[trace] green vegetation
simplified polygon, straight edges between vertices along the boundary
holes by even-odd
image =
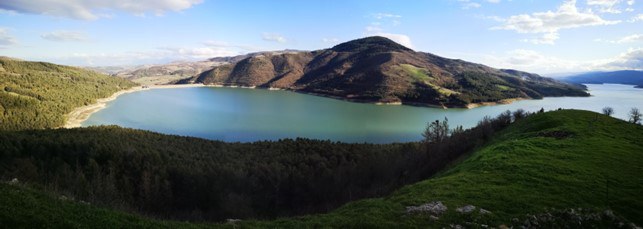
[[[401,64],[400,67],[417,81],[426,82],[431,80],[430,72],[423,68],[419,68],[409,64]]]
[[[437,85],[436,79],[432,76],[431,72],[424,68],[419,68],[409,64],[400,64],[398,68],[401,68],[403,72],[409,75],[414,82],[420,82],[429,86],[441,95],[446,96],[450,96],[455,94],[459,94],[459,92],[454,91],[450,89]],[[453,84],[448,86],[454,86]]]
[[[387,194],[402,185],[418,181],[429,172],[420,161],[426,161],[425,154],[419,151],[417,143],[380,145],[366,144],[349,144],[303,139],[248,143],[227,143],[194,138],[171,136],[111,126],[83,128],[9,132],[0,132],[0,178],[7,180],[14,178],[96,204],[115,208],[134,209],[142,213],[159,217],[196,220],[222,220],[227,218],[272,217],[326,211],[354,199]]]
[[[107,97],[120,90],[132,87],[136,84],[123,79],[108,76],[83,69],[40,62],[30,62],[0,57],[0,130],[11,130],[54,128],[64,125],[65,120],[64,115],[70,112],[75,108],[93,103],[96,99]]]
[[[433,178],[405,187],[385,197],[352,202],[329,213],[265,221],[244,220],[235,224],[242,227],[287,227],[291,228],[322,227],[373,227],[377,228],[406,227],[440,227],[468,222],[475,227],[483,224],[493,226],[502,224],[520,226],[529,215],[550,214],[556,217],[553,222],[543,224],[551,227],[572,226],[577,225],[560,212],[572,208],[584,208],[580,212],[601,212],[610,208],[617,216],[612,219],[605,216],[584,226],[611,227],[616,222],[629,220],[641,225],[643,217],[643,199],[640,194],[643,189],[643,167],[639,167],[643,160],[643,127],[596,113],[572,110],[565,110],[532,115],[519,120],[491,138],[491,142],[478,150],[460,163]],[[125,225],[139,225],[168,226],[170,222],[158,222],[71,202],[66,203],[53,197],[22,188],[3,185],[0,189],[5,197],[0,198],[0,206],[35,206],[24,202],[33,201],[41,202],[43,206],[60,206],[87,211],[82,220],[72,210],[59,213],[31,207],[18,211],[4,208],[0,213],[0,220],[12,220],[10,225],[32,225],[25,214],[52,215],[48,223],[77,222],[81,225],[96,225],[89,221],[104,222],[111,227],[119,227]],[[160,135],[116,128],[94,129],[67,130],[71,132],[81,131],[66,141],[54,138],[63,134],[36,132],[6,133],[4,137],[25,135],[42,140],[52,138],[52,142],[64,142],[68,145],[82,148],[84,144],[73,144],[75,138],[96,130],[111,138],[124,141],[140,142],[146,138],[162,141],[168,138]],[[425,214],[407,214],[404,208],[423,204],[434,201],[442,201],[449,209],[435,221]],[[468,204],[483,208],[493,213],[484,215],[473,213],[469,215],[456,212],[456,208]],[[217,226],[203,224],[171,224],[172,227],[207,226]],[[270,160],[267,155],[256,161]],[[141,154],[133,144],[135,155]],[[179,141],[201,141],[188,138]],[[141,163],[147,166],[155,165],[150,163]],[[198,148],[191,148],[195,152],[199,152]],[[119,131],[130,132],[120,135]],[[231,226],[227,223],[218,226]]]
[[[99,205],[120,209],[134,209],[139,213],[164,218],[198,220],[222,220],[228,218],[269,218],[326,212],[352,200],[385,195],[404,185],[426,179],[455,159],[484,143],[494,132],[507,126],[512,121],[510,117],[494,124],[490,123],[465,131],[460,130],[450,136],[442,134],[439,141],[424,146],[418,143],[376,145],[372,144],[352,144],[303,139],[248,143],[229,143],[185,137],[171,136],[116,127],[92,127],[88,128],[0,132],[0,179],[9,180],[15,178],[41,188]]]
[[[519,88],[522,90],[510,90],[510,83],[499,77],[490,77],[487,75],[481,73],[471,72],[466,72],[461,75],[460,85],[465,89],[458,97],[461,100],[467,103],[491,102],[509,98],[520,98],[525,97],[524,91],[532,91],[528,88]],[[535,98],[542,98],[539,95]],[[538,95],[534,91],[533,95]]]
[[[552,208],[561,209],[577,208],[594,209],[600,212],[605,209],[612,209],[615,213],[635,222],[640,226],[643,222],[643,181],[640,175],[643,171],[643,141],[643,127],[587,111],[565,110],[534,115],[517,122],[495,137],[492,142],[458,165],[431,179],[407,186],[387,197],[360,201],[349,204],[329,214],[276,221],[247,222],[254,226],[279,226],[290,227],[331,225],[339,227],[356,227],[445,226],[466,221],[489,225],[512,224],[511,218],[519,218],[521,226],[526,214],[541,214]],[[426,215],[406,215],[405,206],[419,205],[432,201],[442,201],[450,208],[439,220],[433,221]],[[481,216],[462,215],[453,210],[468,203],[489,210],[492,214]]]
[[[193,224],[154,220],[113,210],[93,206],[87,203],[73,200],[64,196],[57,196],[40,191],[17,184],[0,183],[0,214],[0,226],[7,228],[41,228],[45,226],[49,228],[166,228],[197,228],[209,226],[207,224],[197,225]]]

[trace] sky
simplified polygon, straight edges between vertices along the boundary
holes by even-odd
[[[398,1],[386,0],[130,0],[0,0],[0,56],[78,66],[130,66],[144,64],[160,64],[175,61],[195,61],[214,57],[238,55],[251,52],[289,49],[304,50],[324,49],[349,40],[370,36],[384,36],[417,51],[428,52],[448,58],[461,59],[498,68],[510,68],[553,76],[559,73],[632,69],[643,70],[643,0],[416,0]]]

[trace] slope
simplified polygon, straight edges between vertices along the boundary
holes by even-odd
[[[0,130],[40,129],[45,128],[53,128],[62,126],[65,120],[64,115],[71,112],[74,108],[93,103],[97,99],[107,97],[120,90],[132,87],[136,84],[126,80],[108,76],[84,69],[41,62],[35,62],[23,61],[4,57],[0,57]]]
[[[349,204],[329,214],[268,222],[248,222],[247,226],[270,227],[291,227],[332,225],[338,227],[354,227],[445,226],[470,222],[478,227],[483,224],[492,226],[502,224],[520,226],[532,215],[536,215],[543,227],[579,226],[574,214],[566,214],[573,208],[578,214],[585,212],[586,225],[598,225],[615,227],[620,215],[639,225],[643,224],[643,179],[640,175],[643,171],[643,141],[643,127],[587,111],[565,110],[535,115],[512,125],[495,138],[492,143],[479,150],[461,163],[433,178],[408,186],[385,198],[367,200]],[[417,214],[410,215],[405,212],[405,207],[418,205],[441,200],[449,209],[437,220],[433,220],[429,215]],[[493,212],[486,215],[457,213],[455,209],[469,204]],[[548,223],[539,216],[559,216]],[[612,217],[610,213],[604,214],[604,209],[612,209],[617,216]],[[602,218],[593,221],[592,216]]]
[[[246,58],[240,61],[220,66],[189,79],[179,81],[179,83],[198,83],[271,88],[280,88],[359,102],[400,103],[418,105],[432,105],[448,107],[462,107],[472,103],[493,102],[515,98],[532,98],[537,99],[547,96],[588,96],[583,87],[560,82],[533,74],[512,70],[501,70],[460,60],[449,59],[426,53],[414,51],[383,37],[368,37],[343,43],[331,48],[309,52],[297,51],[282,53],[264,53]]]
[[[591,112],[574,110],[564,110],[533,115],[517,122],[494,137],[491,143],[481,148],[460,163],[433,178],[405,187],[386,197],[352,202],[330,213],[267,221],[250,220],[217,225],[205,224],[171,224],[172,227],[216,227],[273,228],[350,227],[365,228],[449,227],[456,224],[471,227],[497,226],[503,224],[510,226],[569,227],[615,227],[630,220],[639,225],[643,223],[643,199],[640,194],[643,189],[643,169],[640,165],[643,161],[643,127]],[[161,226],[172,222],[161,222],[100,209],[73,202],[68,202],[25,188],[3,184],[0,189],[5,198],[0,198],[1,206],[20,206],[21,210],[7,209],[0,211],[0,219],[8,225],[31,225],[29,216],[34,216],[43,222],[59,225],[63,222],[73,222],[80,226],[94,225],[91,222],[105,222],[106,227],[120,227],[128,225],[146,225]],[[436,218],[426,213],[408,214],[406,208],[440,200],[448,209]],[[458,213],[456,208],[470,204],[492,212],[484,215],[477,210],[468,214]],[[89,213],[77,215],[74,211],[52,211],[50,206],[62,206],[66,209],[80,209]]]

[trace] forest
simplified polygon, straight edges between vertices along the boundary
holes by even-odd
[[[13,130],[54,128],[62,126],[65,121],[65,114],[71,112],[74,108],[94,103],[96,99],[107,97],[118,91],[135,86],[136,84],[126,80],[79,68],[57,65],[49,63],[23,61],[4,57],[0,57],[0,130]]]
[[[379,145],[373,144],[353,144],[307,139],[286,139],[272,142],[230,143],[187,137],[172,136],[112,126],[69,129],[9,131],[0,132],[0,179],[5,180],[17,179],[41,189],[93,204],[165,219],[217,221],[232,218],[269,218],[326,212],[352,200],[383,196],[404,185],[428,178],[456,159],[484,144],[494,133],[503,129],[513,121],[525,116],[525,111],[506,112],[495,118],[484,118],[475,128],[464,130],[460,127],[449,129],[447,120],[432,122],[427,125],[424,142]]]

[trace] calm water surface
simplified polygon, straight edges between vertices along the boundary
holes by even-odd
[[[245,142],[251,141],[301,137],[319,139],[329,139],[334,141],[384,143],[416,141],[421,139],[421,133],[427,121],[448,118],[451,126],[462,125],[466,128],[474,126],[484,116],[495,116],[506,110],[515,110],[520,108],[530,111],[536,111],[542,108],[549,110],[560,108],[569,108],[599,111],[606,106],[614,107],[616,117],[626,119],[628,111],[633,107],[643,110],[643,89],[636,89],[631,86],[607,84],[605,85],[588,85],[592,97],[581,98],[567,97],[520,101],[506,105],[488,106],[471,109],[445,109],[405,106],[384,106],[349,102],[285,91],[273,91],[257,89],[200,87],[194,88],[157,89],[126,94],[109,103],[106,108],[94,114],[81,125],[85,126],[114,124],[120,126],[154,131],[164,133],[190,136],[234,142],[238,141]]]

